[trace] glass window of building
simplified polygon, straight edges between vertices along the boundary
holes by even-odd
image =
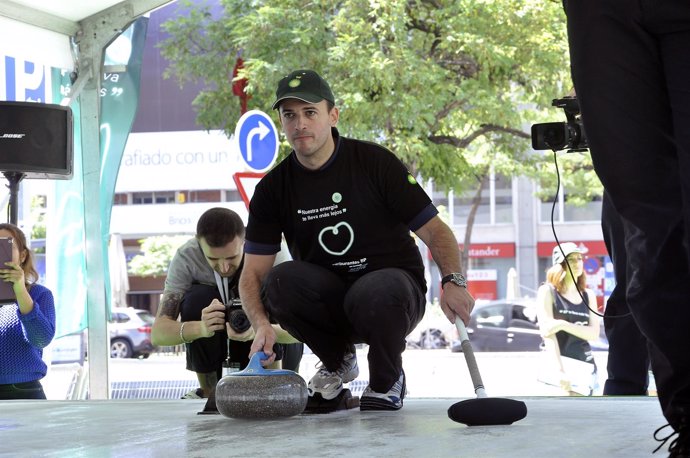
[[[152,204],[153,202],[153,193],[151,192],[137,192],[132,194],[132,204],[136,205],[143,204]]]
[[[601,217],[602,199],[600,195],[595,196],[588,202],[583,205],[568,204],[568,193],[561,188],[554,205],[554,197],[552,196],[542,198],[540,209],[540,222],[545,223],[550,223],[553,210],[553,221],[557,223],[599,221]]]
[[[175,191],[157,191],[155,192],[138,192],[132,193],[132,204],[136,205],[147,204],[160,204],[175,203]]]
[[[174,203],[175,201],[175,192],[173,191],[169,191],[165,192],[156,192],[154,193],[155,203],[160,204],[170,203]]]
[[[477,189],[471,189],[459,195],[455,195],[453,200],[454,214],[454,225],[465,225],[467,221],[475,197],[477,193]],[[491,180],[486,180],[482,187],[480,201],[475,218],[474,224],[491,224],[491,207],[490,184]]]
[[[494,222],[496,224],[513,223],[513,217],[512,205],[513,201],[513,193],[512,178],[503,176],[504,175],[493,175],[494,183],[494,203],[495,207],[494,214],[495,215]]]
[[[475,224],[509,224],[513,222],[513,214],[512,207],[513,199],[512,178],[493,173],[483,183],[481,191],[480,201],[475,218]],[[453,225],[465,225],[475,197],[477,193],[476,188],[466,190],[463,194],[450,193],[446,194],[440,192],[431,195],[435,205],[446,205],[452,218]]]
[[[241,195],[239,191],[237,190],[226,190],[224,193],[223,201],[228,202],[242,201],[243,200]]]

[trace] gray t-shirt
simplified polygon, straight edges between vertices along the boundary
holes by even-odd
[[[186,242],[178,249],[171,262],[169,267],[165,284],[164,293],[175,293],[182,294],[186,293],[193,283],[200,283],[215,286],[216,282],[214,272],[208,263],[201,248],[198,240],[194,237]]]
[[[168,271],[164,289],[164,293],[175,293],[182,294],[186,293],[193,283],[199,283],[213,286],[217,285],[213,270],[208,263],[197,239],[194,237],[189,240],[178,249],[171,262]],[[281,251],[277,254],[274,266],[290,259],[289,253],[283,241],[281,245]],[[236,276],[240,274],[241,269],[236,272]]]

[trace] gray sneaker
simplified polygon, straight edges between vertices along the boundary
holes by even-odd
[[[359,374],[357,362],[357,358],[355,353],[346,353],[340,367],[334,372],[329,371],[321,361],[317,366],[318,370],[308,383],[308,393],[310,397],[318,393],[326,400],[330,400],[336,397],[343,389],[343,384],[355,380]]]
[[[197,388],[190,391],[181,397],[181,399],[202,399],[204,398],[203,394],[204,394],[202,389],[201,388]]]
[[[387,393],[380,393],[373,391],[368,385],[365,389],[360,398],[360,410],[398,410],[403,406],[403,402],[406,392],[405,374],[402,370],[400,376]]]

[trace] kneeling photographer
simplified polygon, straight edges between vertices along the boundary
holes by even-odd
[[[252,327],[243,329],[241,304],[238,299],[237,283],[242,269],[243,259],[244,225],[240,217],[233,211],[222,207],[216,207],[206,211],[198,221],[196,235],[178,249],[170,264],[160,305],[152,329],[152,342],[159,346],[186,345],[186,367],[197,374],[200,386],[183,397],[188,398],[206,398],[212,395],[219,379],[223,376],[224,368],[231,370],[242,370],[249,362],[249,351],[254,334]],[[275,324],[279,340],[274,349],[277,359],[282,359],[282,367],[297,371],[302,355],[303,345]]]

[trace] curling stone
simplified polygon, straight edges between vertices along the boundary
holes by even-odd
[[[307,404],[308,398],[307,386],[303,378],[293,371],[265,369],[261,364],[261,360],[269,358],[262,352],[257,352],[252,357],[244,370],[224,376],[218,382],[215,392],[216,404],[219,412],[226,417],[251,419],[285,417],[297,415],[303,412]]]

